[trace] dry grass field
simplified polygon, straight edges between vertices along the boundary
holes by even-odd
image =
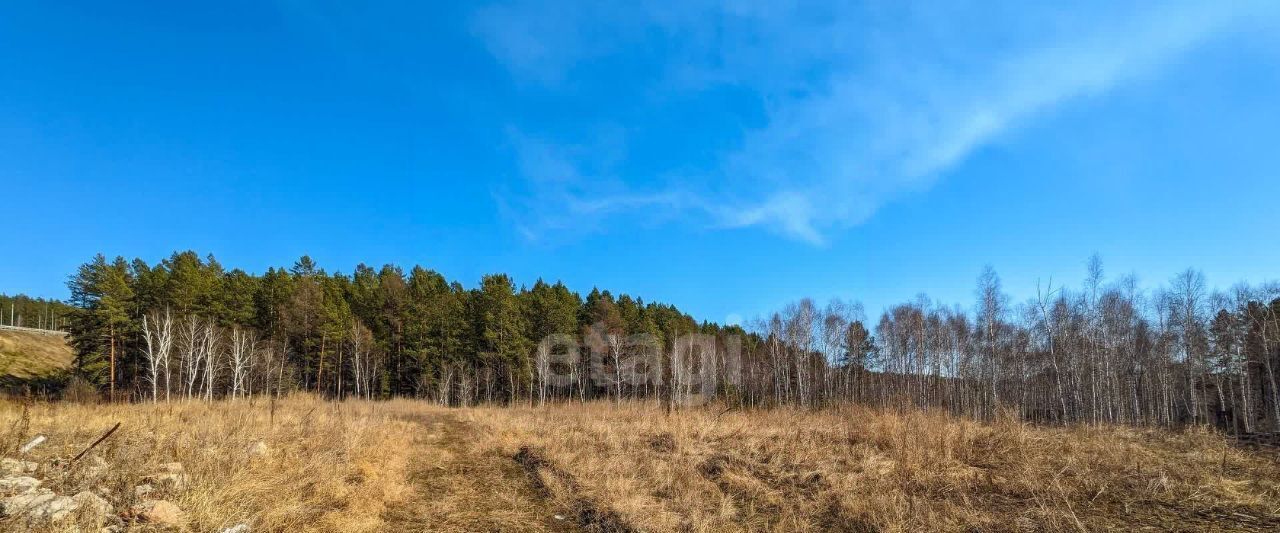
[[[70,368],[73,358],[73,352],[62,335],[42,333],[0,327],[0,385],[6,380],[28,380],[34,378],[47,377]]]
[[[14,402],[0,403],[0,443],[5,455],[37,463],[38,469],[31,477],[43,480],[42,487],[64,496],[89,491],[105,497],[125,526],[156,529],[143,521],[130,520],[130,509],[148,499],[169,501],[182,510],[182,526],[190,531],[218,531],[244,523],[256,531],[379,531],[384,524],[380,517],[392,505],[413,493],[405,474],[412,450],[405,441],[421,428],[397,415],[417,407],[407,402],[371,403],[327,403],[304,395],[279,401],[273,417],[270,401],[120,405],[109,406],[44,403],[27,406]],[[18,515],[0,519],[0,530],[85,530],[102,522],[102,516],[73,516],[52,525]],[[77,463],[68,462],[118,422],[121,428]],[[14,455],[14,449],[40,434],[49,440],[23,456]],[[150,486],[151,494],[139,495],[139,486]],[[172,463],[180,463],[176,475]]]
[[[704,407],[664,415],[653,405],[574,404],[535,408],[444,409],[422,402],[331,402],[300,394],[273,403],[265,400],[200,403],[93,405],[0,401],[0,456],[36,463],[29,475],[54,495],[94,493],[110,504],[110,511],[85,505],[54,522],[19,513],[0,518],[0,531],[160,530],[221,531],[243,524],[248,531],[748,531],[842,530],[857,531],[1277,530],[1280,526],[1280,466],[1274,452],[1243,449],[1207,429],[1176,432],[1120,428],[1038,428],[1011,421],[985,424],[928,413],[892,413],[864,409],[746,412]],[[150,499],[170,502],[182,512],[170,521],[156,521],[139,506]],[[70,460],[118,422],[121,428],[74,464]],[[49,440],[24,455],[16,450],[38,434]]]
[[[484,427],[503,454],[518,453],[523,446],[545,460],[558,475],[544,472],[560,505],[580,499],[638,529],[661,531],[792,531],[796,530],[917,531],[1093,530],[1154,528],[1160,530],[1276,530],[1280,525],[1280,466],[1274,457],[1232,447],[1221,435],[1201,430],[1174,433],[1114,427],[1061,429],[1037,428],[1011,421],[985,424],[925,413],[896,414],[857,408],[819,412],[787,411],[717,413],[712,410],[694,410],[665,417],[645,406],[615,408],[604,404],[536,410],[477,409],[460,414],[467,422]]]

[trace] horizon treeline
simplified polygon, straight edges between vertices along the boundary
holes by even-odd
[[[65,303],[55,299],[35,298],[20,294],[11,296],[0,292],[0,326],[8,326],[50,330],[65,330],[68,326],[70,314],[75,309]]]
[[[70,341],[76,352],[76,373],[112,395],[123,394],[131,398],[222,397],[266,391],[309,390],[333,397],[426,396],[446,404],[510,401],[529,397],[537,341],[553,334],[579,335],[598,323],[611,332],[648,332],[661,341],[693,332],[743,334],[740,328],[698,322],[673,306],[594,289],[584,297],[558,282],[518,286],[505,274],[485,275],[472,290],[418,265],[407,272],[392,264],[376,269],[360,264],[351,275],[326,272],[305,255],[289,268],[269,268],[262,276],[225,268],[211,255],[204,257],[190,251],[176,253],[154,265],[141,260],[107,259],[101,255],[81,266],[68,283],[71,295]]]
[[[1190,267],[1157,288],[1144,292],[1133,275],[1106,280],[1100,258],[1096,254],[1088,260],[1088,275],[1079,290],[1048,284],[1036,287],[1036,297],[1015,304],[1003,291],[998,274],[989,266],[979,275],[973,308],[949,307],[922,294],[913,301],[888,307],[878,320],[866,367],[880,371],[849,382],[854,400],[889,407],[940,407],[957,414],[989,419],[1006,410],[1025,420],[1065,423],[1118,423],[1140,425],[1210,424],[1242,433],[1280,429],[1280,398],[1277,387],[1280,362],[1280,286],[1273,282],[1255,286],[1239,282],[1226,292],[1209,288],[1201,272]],[[787,317],[805,317],[813,311],[784,313],[782,326],[770,325],[769,338],[787,330]],[[831,321],[830,311],[818,316]]]
[[[935,302],[923,294],[868,320],[859,304],[834,300],[823,306],[804,298],[743,328],[698,321],[674,307],[595,289],[584,297],[559,283],[518,286],[505,274],[487,275],[471,290],[428,269],[358,266],[351,275],[328,274],[305,256],[288,269],[272,268],[260,276],[223,268],[213,257],[182,251],[154,265],[98,256],[71,277],[70,338],[77,352],[77,373],[99,386],[134,398],[219,397],[302,389],[334,397],[420,396],[448,405],[534,402],[559,399],[662,399],[667,405],[714,399],[747,407],[793,405],[812,407],[848,402],[893,408],[943,409],[957,415],[988,419],[1007,413],[1038,422],[1155,425],[1212,424],[1247,432],[1279,429],[1280,285],[1236,285],[1225,292],[1208,288],[1201,273],[1189,268],[1161,286],[1145,291],[1133,276],[1106,279],[1099,257],[1090,258],[1087,277],[1078,289],[1044,285],[1027,301],[1013,303],[990,266],[979,275],[971,308]],[[581,347],[568,362],[539,341],[558,334],[574,335]],[[620,369],[654,364],[662,368],[624,374]]]

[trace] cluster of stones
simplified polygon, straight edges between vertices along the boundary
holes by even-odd
[[[29,526],[65,523],[74,519],[93,519],[101,526],[100,533],[108,533],[122,531],[127,524],[144,524],[153,529],[186,529],[187,519],[182,509],[174,503],[160,498],[160,494],[173,494],[184,490],[189,482],[183,464],[175,462],[161,464],[153,473],[143,478],[142,483],[133,487],[133,501],[140,502],[119,513],[104,496],[111,496],[106,489],[99,487],[98,492],[82,491],[70,496],[59,494],[44,486],[46,480],[40,479],[41,465],[34,462],[12,458],[0,458],[0,520],[25,522]],[[89,455],[82,464],[85,471],[97,478],[111,467],[101,456]],[[264,442],[256,441],[248,447],[245,454],[255,458],[268,455],[270,451]],[[246,524],[237,524],[220,533],[249,533],[251,528]],[[20,451],[24,453],[45,441],[44,437],[38,437]],[[45,470],[46,474],[55,472],[56,464]]]
[[[91,491],[82,491],[70,496],[59,494],[43,486],[45,481],[36,477],[41,468],[37,463],[11,458],[1,458],[0,463],[0,517],[25,521],[30,525],[64,522],[86,514],[94,518],[101,524],[103,533],[123,530],[126,520],[146,523],[158,528],[183,528],[186,516],[178,506],[168,501],[145,498],[155,490],[154,485],[176,490],[185,486],[186,476],[180,463],[169,463],[162,466],[159,472],[147,478],[148,483],[134,488],[141,502],[118,515],[113,505],[99,494]],[[90,466],[105,469],[105,464]],[[100,458],[95,458],[98,463],[106,463]]]

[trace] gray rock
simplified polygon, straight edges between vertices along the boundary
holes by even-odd
[[[146,483],[139,485],[134,488],[134,494],[139,498],[144,498],[149,495],[155,492],[154,486],[150,484]]]
[[[42,483],[42,481],[28,476],[9,476],[0,479],[0,495],[7,496],[18,495],[31,492],[38,488]]]
[[[87,491],[81,492],[71,497],[56,494],[46,489],[36,489],[20,495],[9,497],[0,502],[0,516],[21,516],[30,521],[41,521],[58,522],[73,516],[77,511],[86,510],[102,518],[111,517],[113,510],[111,504],[99,496]]]
[[[68,517],[80,507],[78,502],[71,497],[63,496],[57,496],[43,506],[36,508],[29,512],[34,517],[48,519],[51,521],[60,521]]]
[[[33,462],[10,458],[4,458],[0,460],[0,475],[8,475],[27,474],[34,473],[38,468],[38,464]]]
[[[7,498],[0,505],[0,514],[7,516],[14,516],[23,515],[29,519],[38,520],[59,521],[66,518],[79,508],[79,504],[72,498],[55,494],[45,489]]]
[[[223,530],[219,533],[249,533],[250,529],[248,525],[242,523]]]
[[[14,516],[22,514],[33,508],[41,505],[58,496],[51,491],[46,489],[40,489],[0,500],[0,516]]]

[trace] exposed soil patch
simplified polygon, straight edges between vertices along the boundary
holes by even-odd
[[[524,445],[514,457],[515,462],[523,467],[530,481],[537,490],[545,496],[552,499],[557,492],[566,493],[573,514],[582,528],[587,531],[603,533],[629,533],[635,530],[615,511],[583,495],[581,487],[572,476],[546,458],[544,454],[533,448]]]
[[[532,484],[520,466],[498,453],[476,446],[480,441],[473,428],[449,414],[436,412],[410,417],[423,429],[413,437],[414,462],[411,466],[411,480],[417,491],[407,502],[384,514],[389,531],[577,531],[571,520],[556,518],[556,508],[538,487]]]
[[[872,532],[879,530],[873,524],[848,512],[820,472],[775,472],[765,465],[727,454],[715,454],[701,463],[697,469],[704,478],[714,483],[724,493],[734,499],[742,513],[744,521],[763,520],[770,529],[803,526],[827,531]]]

